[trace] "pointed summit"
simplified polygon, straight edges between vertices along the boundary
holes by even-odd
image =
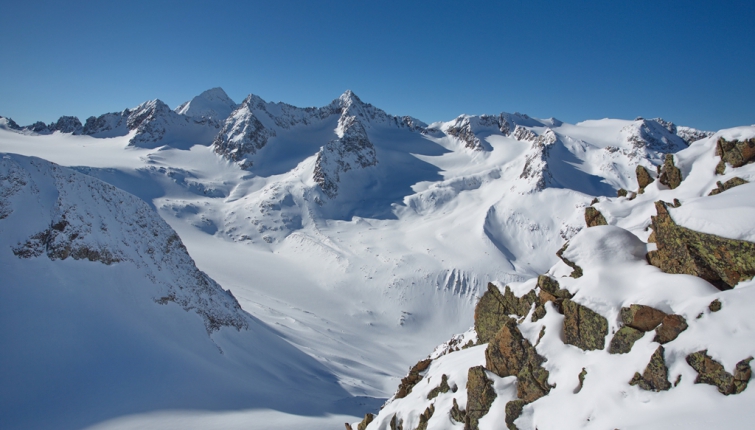
[[[237,106],[235,102],[227,95],[221,87],[216,87],[211,89],[207,90],[176,108],[175,112],[182,115],[199,119],[205,119],[219,123],[225,120]]]

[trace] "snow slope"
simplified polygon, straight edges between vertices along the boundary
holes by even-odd
[[[549,270],[559,261],[554,253],[584,227],[583,209],[598,195],[598,206],[613,204],[617,188],[634,188],[634,169],[639,163],[653,169],[666,153],[686,148],[685,141],[658,120],[600,120],[568,125],[555,119],[540,120],[519,114],[462,116],[452,121],[425,125],[411,118],[390,115],[347,92],[326,107],[299,108],[250,96],[231,113],[210,140],[177,140],[165,147],[165,139],[143,145],[132,144],[137,132],[121,125],[94,135],[31,135],[6,128],[0,131],[0,150],[46,158],[117,186],[145,200],[177,232],[197,265],[236,297],[242,308],[261,320],[326,369],[350,396],[365,396],[364,405],[374,408],[392,395],[408,367],[451,336],[469,328],[475,303],[489,281],[518,283]],[[163,423],[180,422],[182,414],[137,416],[111,425],[141,426],[153,419]],[[165,136],[179,136],[184,124],[161,120],[159,114],[154,121],[165,126]],[[635,223],[651,214],[638,205]],[[194,100],[165,116],[184,114]],[[605,211],[610,222],[625,210]],[[230,422],[218,415],[220,427]],[[315,419],[307,425],[325,425]]]

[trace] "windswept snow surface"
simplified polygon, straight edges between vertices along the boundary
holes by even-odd
[[[6,129],[0,130],[0,151],[41,157],[112,184],[145,200],[178,234],[199,268],[232,293],[243,308],[312,359],[348,393],[373,410],[393,393],[407,368],[454,334],[466,331],[472,324],[473,307],[489,281],[515,284],[547,271],[559,261],[554,253],[584,227],[583,210],[596,195],[609,220],[645,239],[652,205],[626,204],[614,197],[617,188],[634,188],[634,170],[638,162],[653,169],[664,153],[682,150],[683,141],[652,121],[597,120],[574,125],[515,114],[468,118],[426,126],[408,117],[391,117],[348,92],[327,107],[303,109],[265,102],[252,95],[231,114],[219,132],[268,128],[264,144],[239,159],[215,146],[181,144],[152,148],[129,145],[133,134],[106,138],[60,134],[33,136]],[[361,137],[374,147],[375,162],[343,170],[352,153],[343,133],[349,117],[361,125]],[[160,423],[180,423],[183,412],[137,415],[101,424],[106,428],[160,427]],[[328,151],[329,167],[340,166],[337,194],[326,194],[316,175],[323,151]],[[224,413],[202,415],[202,422],[222,427],[240,416]],[[634,200],[648,202],[661,193],[682,193],[680,189],[650,191]],[[357,407],[321,411],[356,416]],[[196,405],[195,410],[244,408],[231,403],[227,408]],[[316,418],[307,425],[315,428],[331,418]],[[310,397],[321,396],[316,389],[300,388]],[[715,137],[683,151],[693,153],[699,145],[710,145]],[[681,154],[679,164],[685,173],[690,171]],[[250,418],[252,428],[267,426]],[[712,175],[705,186],[716,187]],[[303,421],[291,414],[292,425]],[[453,126],[466,132],[448,133]],[[468,360],[477,358],[472,349]]]

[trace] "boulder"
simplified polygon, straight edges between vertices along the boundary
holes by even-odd
[[[432,360],[430,359],[426,359],[418,362],[410,370],[408,375],[401,380],[397,393],[396,392],[395,398],[404,398],[411,392],[413,388],[423,377],[419,374],[428,368]]]
[[[648,262],[667,273],[676,274],[688,274],[700,277],[722,290],[733,288],[739,281],[751,279],[755,274],[755,243],[725,238],[691,230],[676,224],[670,216],[666,203],[657,200],[656,204],[657,216],[651,217],[657,250],[649,252],[647,256]]]
[[[564,320],[564,335],[565,343],[573,345],[585,350],[602,350],[605,345],[605,337],[608,333],[608,323],[606,319],[592,310],[569,299],[563,300]]]
[[[676,188],[681,184],[682,178],[681,171],[675,166],[673,156],[672,154],[666,154],[664,163],[661,169],[661,172],[659,178],[659,182],[667,186],[672,189]]]
[[[518,430],[518,427],[513,423],[521,414],[526,403],[525,401],[517,399],[508,402],[505,407],[505,424],[509,430]]]
[[[645,332],[629,326],[624,326],[615,333],[609,345],[609,354],[624,354],[630,352],[633,345],[636,341],[643,337]]]
[[[721,310],[722,309],[722,305],[719,299],[714,299],[709,305],[709,310],[712,312],[717,312]]]
[[[750,363],[754,358],[750,357],[741,361],[736,364],[734,376],[727,372],[721,364],[707,355],[707,350],[703,350],[688,355],[686,358],[687,363],[698,373],[695,383],[703,383],[716,386],[719,392],[725,395],[738,394],[745,390],[752,375]]]
[[[493,387],[493,382],[487,377],[484,366],[476,366],[469,369],[468,373],[467,390],[467,404],[464,430],[478,430],[478,425],[479,419],[486,415],[497,395]]]
[[[720,137],[717,143],[716,153],[721,159],[716,169],[716,173],[723,174],[725,170],[725,162],[736,168],[755,161],[755,138],[742,141],[736,140],[732,141],[728,141]]]
[[[644,193],[644,190],[647,186],[655,181],[648,170],[644,166],[638,165],[636,168],[636,175],[638,186],[638,193],[640,194]]]
[[[563,252],[564,253],[568,247],[568,243],[566,243],[556,254],[562,261],[573,269],[572,273],[569,275],[573,278],[580,278],[583,274],[582,268],[569,260],[563,256]]]
[[[749,182],[743,179],[738,177],[734,177],[723,183],[717,180],[717,189],[712,190],[709,194],[709,196],[716,195],[721,193],[729,189],[742,185],[749,183]]]
[[[528,361],[517,375],[517,397],[527,403],[530,403],[548,394],[553,386],[548,384],[549,372],[538,363]]]
[[[585,208],[584,218],[585,216],[585,222],[587,227],[592,227],[602,225],[607,225],[607,221],[600,211],[598,211],[595,207],[589,206]]]
[[[515,296],[507,285],[504,294],[501,294],[497,287],[493,284],[489,283],[487,292],[482,296],[475,309],[474,322],[475,327],[478,337],[478,343],[483,344],[489,342],[498,331],[507,321],[511,319],[510,315],[516,315],[521,317],[527,315],[533,303],[537,302],[537,296],[534,289],[519,299]]]
[[[663,344],[670,342],[677,338],[679,334],[688,328],[685,318],[680,315],[671,314],[673,315],[666,315],[663,320],[660,326],[656,327],[656,335],[653,340],[654,341]]]
[[[622,307],[620,311],[620,316],[624,325],[646,332],[654,329],[661,323],[666,315],[665,313],[649,306],[633,304],[628,307]]]
[[[671,388],[671,384],[668,380],[668,370],[665,363],[663,346],[659,346],[653,354],[649,362],[642,375],[636,373],[629,383],[631,385],[638,385],[641,389],[649,391],[664,391]]]
[[[495,336],[489,343],[485,352],[486,360],[485,368],[490,371],[501,377],[512,376],[517,376],[527,363],[531,363],[538,366],[545,360],[538,355],[535,349],[528,340],[524,338],[519,329],[515,320],[511,319],[497,332]]]
[[[628,193],[627,189],[621,188],[617,190],[617,197],[627,197]]]

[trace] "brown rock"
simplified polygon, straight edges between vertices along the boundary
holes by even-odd
[[[633,304],[628,307],[621,308],[620,315],[622,322],[626,325],[645,332],[652,330],[658,326],[663,320],[666,315],[665,313],[649,306]]]
[[[600,350],[604,348],[605,344],[605,337],[608,333],[608,323],[606,319],[592,310],[569,299],[563,300],[564,320],[564,331],[565,343],[573,345],[585,350]]]
[[[582,268],[569,260],[563,256],[563,252],[564,253],[568,247],[568,243],[566,243],[556,254],[562,261],[573,269],[572,274],[571,272],[570,277],[575,278],[580,278],[583,274]]]
[[[480,418],[487,414],[491,406],[497,395],[493,387],[492,381],[487,377],[484,366],[476,366],[469,369],[468,373],[467,390],[467,404],[466,413],[465,430],[478,430],[478,423]]]
[[[686,360],[691,367],[698,373],[695,383],[703,383],[716,386],[719,392],[725,395],[738,394],[745,390],[751,377],[751,369],[749,363],[754,359],[750,357],[739,362],[736,366],[734,375],[727,372],[721,364],[707,355],[707,350],[703,350],[687,355]]]
[[[536,352],[534,348],[527,339],[525,339],[518,328],[516,321],[512,319],[507,322],[490,342],[485,352],[486,360],[486,368],[500,377],[517,376],[527,363],[532,362],[537,365],[544,361]]]
[[[580,392],[584,385],[584,381],[587,374],[587,372],[585,368],[583,368],[578,376],[578,386],[574,389],[573,393],[576,394]]]
[[[617,190],[617,197],[626,197],[628,192],[627,191],[626,189],[621,188]]]
[[[521,416],[523,409],[526,404],[526,402],[522,400],[514,400],[508,402],[505,407],[505,424],[509,430],[518,430],[518,427],[514,423],[515,420]]]
[[[585,222],[587,227],[592,227],[602,225],[607,225],[607,222],[604,216],[594,207],[589,206],[585,208],[584,218],[585,216]]]
[[[395,398],[404,398],[411,392],[413,388],[422,378],[421,373],[427,369],[432,361],[431,359],[426,359],[418,362],[410,370],[408,375],[401,380],[397,393],[396,392]]]
[[[441,384],[437,387],[431,390],[427,397],[428,401],[436,397],[442,393],[446,393],[451,390],[448,384],[447,375],[443,373],[442,377]]]
[[[450,417],[455,421],[461,423],[465,423],[466,419],[466,411],[459,408],[458,404],[455,398],[453,400],[453,405],[450,411]]]
[[[725,162],[736,168],[755,161],[755,138],[742,141],[735,140],[731,142],[721,138],[717,142],[716,155],[721,156],[721,165]]]
[[[539,296],[540,304],[543,305],[549,301],[553,302],[558,312],[563,314],[562,304],[564,299],[568,299],[572,298],[572,294],[568,290],[560,288],[558,281],[546,275],[540,275],[538,278],[537,285],[539,289]],[[542,310],[544,316],[545,311],[544,306]]]
[[[549,372],[540,365],[533,362],[527,362],[517,376],[517,397],[527,403],[530,403],[548,394],[552,387],[548,383]]]
[[[422,414],[420,414],[418,428],[417,426],[416,430],[427,430],[428,422],[434,413],[435,409],[434,404],[430,404]]]
[[[664,202],[660,201],[655,203],[658,215],[651,218],[657,247],[657,251],[651,251],[647,256],[648,262],[667,273],[676,274],[688,274],[700,277],[722,290],[733,288],[739,281],[751,279],[755,274],[755,243],[724,238],[714,235],[697,232],[677,225],[672,219]]]
[[[673,314],[665,316],[660,326],[656,328],[656,335],[653,340],[658,343],[665,344],[674,340],[678,337],[679,334],[688,328],[685,318],[680,315]]]
[[[676,188],[681,184],[682,178],[681,172],[674,164],[673,154],[666,154],[665,160],[662,168],[661,169],[661,173],[659,178],[659,182],[667,186],[672,189]]]
[[[365,430],[368,425],[374,420],[374,415],[370,413],[366,413],[364,418],[358,425],[357,430]]]
[[[389,426],[391,430],[403,430],[403,419],[399,419],[395,413],[392,418],[389,422]]]
[[[664,391],[671,388],[671,384],[668,380],[668,370],[665,364],[664,354],[664,350],[663,346],[659,346],[652,356],[647,366],[642,375],[636,372],[629,385],[639,385],[640,389],[651,391]]]
[[[719,299],[716,299],[710,303],[709,306],[709,310],[712,312],[717,312],[721,310],[722,309],[722,305]]]
[[[647,186],[655,181],[653,177],[651,176],[649,172],[644,166],[638,165],[636,168],[636,176],[638,184],[639,189],[639,193],[642,194]]]
[[[629,326],[624,326],[615,333],[609,345],[609,354],[622,354],[630,352],[633,345],[636,341],[643,337],[645,332],[636,329]]]
[[[487,292],[482,296],[475,309],[475,329],[478,335],[478,343],[483,344],[488,342],[507,321],[511,319],[510,315],[524,316],[528,314],[533,303],[537,302],[537,296],[534,290],[519,298],[515,296],[507,285],[504,294],[501,294],[497,287],[493,284],[489,283]]]
[[[717,189],[712,190],[709,194],[709,196],[716,195],[721,193],[727,190],[735,187],[741,185],[747,184],[749,182],[739,177],[735,177],[723,183],[717,180]]]

